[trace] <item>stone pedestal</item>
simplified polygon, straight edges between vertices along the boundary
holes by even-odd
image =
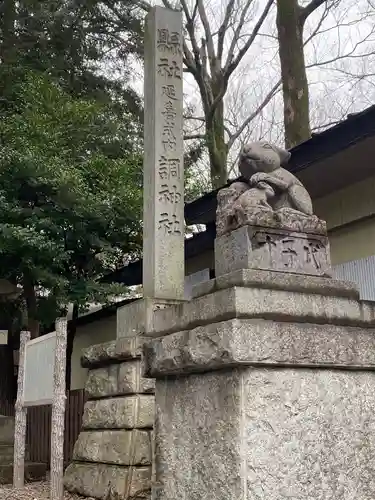
[[[375,497],[375,307],[370,303],[361,303],[355,285],[321,277],[248,269],[234,272],[198,286],[192,302],[155,312],[153,329],[154,338],[144,345],[145,374],[156,379],[155,468],[156,479],[153,488],[152,500],[246,500],[317,499],[368,500]]]
[[[218,237],[215,241],[215,271],[217,276],[223,275],[235,270],[251,268],[320,276],[331,276],[331,268],[328,237],[324,234],[314,234],[293,231],[285,229],[245,225],[237,229]]]
[[[145,500],[150,497],[151,483],[152,441],[151,437],[154,417],[154,381],[143,378],[141,363],[142,340],[138,337],[132,337],[94,346],[83,351],[82,366],[90,368],[85,389],[88,400],[85,405],[81,432],[74,448],[73,461],[66,470],[64,481],[67,490],[81,495],[105,500],[109,498]]]

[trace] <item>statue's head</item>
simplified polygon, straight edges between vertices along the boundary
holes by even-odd
[[[287,151],[272,144],[266,141],[260,141],[247,144],[242,149],[239,160],[239,169],[242,176],[249,180],[254,173],[261,172],[269,173],[284,165],[289,161],[291,154]]]

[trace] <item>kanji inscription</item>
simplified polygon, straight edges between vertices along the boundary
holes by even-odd
[[[158,298],[173,299],[184,297],[184,195],[182,113],[183,115],[182,70],[182,13],[160,7],[153,7],[147,16],[146,24],[145,69],[145,156],[144,179],[144,260],[150,264],[143,268],[143,283],[145,296]],[[157,274],[157,270],[162,268],[164,273]]]
[[[162,57],[159,62],[158,65],[158,74],[163,77],[180,79],[182,78],[181,69],[178,64],[176,60],[170,60],[166,57]]]
[[[302,233],[293,233],[288,236],[275,232],[258,231],[254,233],[252,239],[252,248],[254,255],[254,267],[287,271],[292,272],[300,272],[317,275],[324,274],[330,267],[328,244],[325,239],[318,236],[311,237]]]
[[[179,180],[181,179],[180,168],[180,159],[171,157],[171,158],[162,155],[159,160],[159,176],[161,180],[171,180],[175,179]]]
[[[157,46],[158,50],[162,52],[162,53],[181,54],[181,34],[175,31],[171,31],[167,28],[162,28],[157,30]]]
[[[159,228],[165,235],[169,235],[174,234],[181,235],[182,231],[180,226],[180,222],[175,214],[170,215],[170,214],[166,212],[161,214],[159,221]]]

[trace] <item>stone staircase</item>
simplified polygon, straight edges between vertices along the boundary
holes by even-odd
[[[2,416],[0,414],[0,484],[11,484],[13,481],[13,464],[14,442],[14,418]],[[37,463],[26,461],[25,464],[25,481],[35,481],[43,479],[46,477],[46,472],[47,466],[43,463]]]

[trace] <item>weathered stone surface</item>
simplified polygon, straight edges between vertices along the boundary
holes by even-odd
[[[87,367],[87,368],[109,364],[114,362],[137,358],[141,356],[143,340],[137,336],[133,338],[122,338],[115,341],[94,345],[87,348],[82,351],[81,363],[83,367]]]
[[[243,381],[243,427],[244,445],[247,474],[247,500],[259,497],[274,500],[285,498],[318,500],[332,498],[346,500],[375,498],[375,481],[373,473],[375,465],[375,456],[373,452],[375,444],[375,372],[347,372],[324,370],[289,370],[265,370],[245,371]]]
[[[328,237],[320,235],[310,235],[300,232],[292,232],[281,229],[273,229],[246,225],[215,239],[215,272],[217,277],[237,270],[250,268],[272,270],[282,272],[322,276],[331,276],[331,270]]]
[[[145,378],[141,375],[143,375],[143,367],[140,361],[124,363],[119,367],[118,386],[119,392],[124,394],[135,393],[153,393],[155,389],[155,382],[151,379]]]
[[[193,298],[195,298],[212,293],[218,290],[229,288],[236,286],[241,287],[251,287],[280,290],[295,292],[317,294],[326,296],[345,297],[359,300],[359,292],[356,284],[349,282],[323,277],[285,273],[273,271],[249,269],[241,269],[213,279],[200,283],[194,286],[193,291]]]
[[[112,398],[94,401],[88,401],[85,405],[82,425],[84,429],[110,429],[121,428],[125,429],[138,428],[152,428],[154,421],[154,395],[140,395],[138,396],[127,396],[119,398]]]
[[[232,224],[232,221],[228,219],[232,214],[232,209],[233,205],[240,195],[249,189],[249,184],[242,182],[234,182],[229,186],[218,191],[217,198],[216,221],[216,234],[221,235],[228,231]]]
[[[261,226],[269,228],[289,230],[295,232],[300,232],[313,235],[326,235],[327,231],[326,222],[313,215],[308,216],[300,214],[295,211],[283,210],[283,209],[275,211],[259,204],[255,208],[253,204],[254,193],[260,193],[269,191],[269,185],[266,183],[261,183],[264,187],[260,189],[258,188],[251,188],[238,198],[237,202],[233,206],[230,216],[231,224],[230,229],[234,230],[245,225]],[[226,231],[230,230],[227,227]]]
[[[231,366],[242,365],[296,365],[316,367],[337,367],[345,369],[364,368],[375,370],[375,329],[301,323],[278,323],[274,321],[235,319],[195,328],[190,331],[179,332],[150,341],[144,347],[144,354],[146,373],[153,377],[163,377],[167,375],[184,375],[191,372],[221,369],[227,369]]]
[[[154,318],[154,330],[149,336],[161,336],[171,333],[191,329],[198,326],[235,318],[244,318],[253,319],[258,318],[279,321],[289,321],[358,326],[371,327],[375,325],[375,303],[365,305],[358,301],[345,297],[326,296],[310,293],[302,293],[271,289],[234,287],[228,289],[224,289],[180,305],[156,312]]]
[[[86,394],[88,398],[96,398],[105,397],[110,395],[114,395],[118,394],[118,373],[119,369],[117,364],[105,367],[89,370],[88,376],[85,387]]]
[[[143,266],[143,296],[165,299],[184,299],[184,199],[183,128],[183,107],[182,70],[183,50],[182,13],[157,6],[149,11],[146,21],[145,54],[145,85],[144,89],[145,103],[144,143],[143,191],[143,260],[148,264]],[[158,33],[167,33],[167,40],[161,43]],[[173,89],[173,96],[165,92],[168,85]],[[167,126],[170,132],[168,137],[164,134]],[[170,60],[165,67],[169,55]]]
[[[114,431],[106,430],[102,431],[89,431],[81,432],[74,446],[73,460],[123,465],[146,465],[151,464],[151,451],[150,432],[137,430],[112,430]]]
[[[15,424],[14,417],[0,416],[0,444],[12,444],[14,441],[14,432]]]
[[[245,480],[243,474],[243,468],[241,424],[242,417],[240,405],[241,389],[241,378],[237,371],[228,372],[208,373],[203,376],[191,376],[175,379],[157,380],[156,391],[155,454],[155,470],[156,480],[153,486],[153,498],[167,500],[185,499],[190,500],[214,499],[219,500],[244,500]]]
[[[375,465],[375,415],[373,409],[375,402],[375,372],[328,370],[294,369],[289,368],[269,370],[262,368],[212,372],[180,378],[166,378],[157,381],[157,393],[156,448],[157,452],[155,498],[199,500],[203,498],[219,500],[253,500],[257,498],[275,500],[287,498],[317,500],[332,498],[346,500],[375,498],[375,482],[373,472]]]
[[[117,333],[118,341],[121,340],[125,341],[128,338],[145,335],[152,329],[154,312],[157,310],[164,309],[171,305],[175,305],[182,302],[178,300],[164,300],[145,298],[133,302],[122,307],[117,310]],[[139,345],[143,340],[138,340]]]
[[[142,377],[142,363],[140,359],[130,361],[90,370],[87,379],[85,389],[87,395],[89,399],[94,399],[125,394],[144,393],[154,393],[154,381]]]
[[[68,466],[65,472],[64,481],[65,488],[72,493],[77,493],[86,497],[94,497],[103,500],[108,500],[111,494],[120,500],[139,500],[145,498],[150,498],[151,492],[151,467],[124,467],[101,464],[80,463],[74,462]]]

